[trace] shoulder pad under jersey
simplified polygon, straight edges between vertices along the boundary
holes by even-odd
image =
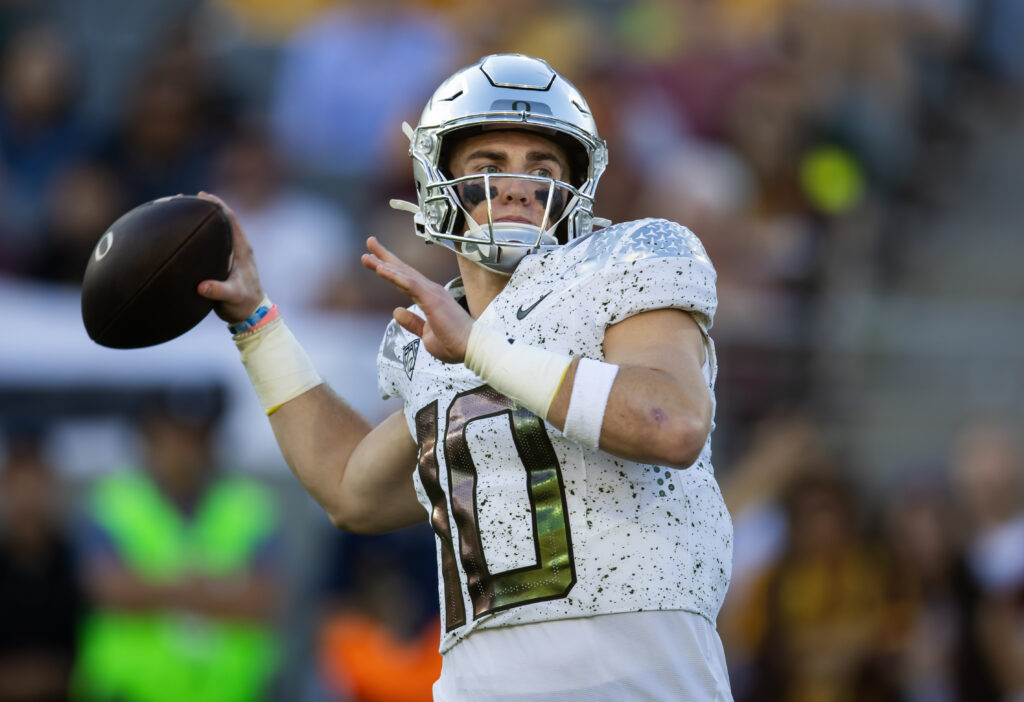
[[[662,219],[643,219],[618,224],[596,231],[591,235],[573,242],[570,247],[576,249],[572,254],[574,273],[580,275],[613,265],[660,258],[685,258],[699,263],[714,272],[714,268],[699,238],[687,228],[677,223]]]
[[[603,307],[608,310],[608,322],[613,323],[638,312],[663,307],[673,307],[693,312],[704,329],[710,329],[717,306],[716,282],[717,274],[700,240],[687,228],[677,223],[661,219],[645,219],[613,225],[569,245],[566,252],[564,278],[591,279],[592,294],[608,298]]]

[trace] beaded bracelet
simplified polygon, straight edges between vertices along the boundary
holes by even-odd
[[[253,329],[271,321],[277,317],[277,308],[276,304],[271,303],[269,299],[265,297],[253,314],[243,321],[228,326],[228,330],[233,336]]]

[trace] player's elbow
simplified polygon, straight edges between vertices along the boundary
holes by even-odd
[[[387,524],[382,525],[380,504],[362,503],[356,500],[343,501],[326,508],[328,518],[336,528],[354,534],[376,534],[389,529]]]
[[[354,519],[354,515],[339,509],[326,509],[327,516],[334,527],[339,530],[352,533],[360,533],[358,527],[358,520]]]
[[[357,499],[340,489],[330,503],[321,504],[334,527],[342,531],[358,534],[368,534],[379,530],[374,528],[374,521],[375,511],[380,512],[378,504],[378,510],[374,510],[374,503],[366,500]]]
[[[427,514],[418,502],[412,489],[410,479],[410,490],[408,495],[401,496],[394,491],[388,492],[390,499],[384,500],[378,495],[344,494],[336,501],[324,506],[329,519],[336,528],[346,532],[358,534],[378,534],[414,525],[423,521]]]
[[[710,418],[691,414],[680,414],[660,424],[650,437],[649,445],[654,456],[654,463],[677,468],[687,468],[695,463],[701,454],[710,430]]]
[[[344,509],[340,507],[336,507],[327,510],[327,514],[334,527],[342,531],[357,534],[373,534],[384,530],[374,524],[374,514],[367,511],[361,512],[354,509]]]

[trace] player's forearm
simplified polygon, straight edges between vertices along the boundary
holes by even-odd
[[[686,468],[697,460],[709,434],[711,419],[711,406],[707,388],[703,386],[691,389],[683,388],[670,375],[654,369],[624,366],[619,371],[609,399],[602,425],[600,447],[610,453],[634,461]]]
[[[329,389],[323,382],[305,351],[277,313],[277,307],[265,299],[257,311],[244,321],[231,327],[245,367],[262,406],[269,416],[278,444],[287,463],[302,485],[337,524],[348,520],[348,515],[363,508],[364,497],[352,498],[348,486],[353,480],[343,481],[356,448],[372,432],[369,423]]]
[[[601,425],[599,447],[612,454],[632,461],[684,468],[693,464],[699,456],[710,430],[711,410],[709,395],[705,386],[685,388],[667,373],[649,368],[624,365],[619,368],[610,392]],[[564,427],[575,382],[578,363],[573,362],[549,410],[548,421],[562,431]]]
[[[343,505],[342,482],[348,462],[359,443],[371,430],[370,424],[342,400],[325,384],[321,384],[284,404],[269,416],[270,422],[282,454],[293,473],[305,489],[332,517],[341,511]]]

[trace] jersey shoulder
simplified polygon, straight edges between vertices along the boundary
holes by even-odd
[[[687,227],[665,219],[647,218],[639,220],[619,223],[596,231],[589,236],[573,242],[568,246],[566,264],[575,269],[577,274],[584,274],[619,265],[662,259],[674,259],[696,263],[714,274],[714,268],[700,239]]]
[[[675,308],[690,312],[705,331],[711,328],[717,307],[716,272],[702,244],[695,234],[680,224],[662,219],[644,219],[613,225],[569,244],[562,263],[564,281],[584,292],[584,299],[593,301],[598,323],[607,326],[644,311],[666,308]]]

